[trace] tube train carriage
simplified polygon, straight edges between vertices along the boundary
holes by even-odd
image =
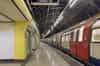
[[[27,57],[28,56],[31,54],[32,50],[33,49],[34,49],[38,48],[39,44],[39,33],[34,20],[33,19],[28,8],[27,9],[27,4],[26,6],[25,0],[0,0],[0,60],[25,60]]]
[[[85,63],[91,63],[95,65],[96,66],[100,66],[100,51],[99,53],[100,47],[100,14],[98,15],[97,15],[86,20],[85,20],[79,24],[75,25],[76,26],[71,27],[68,29],[56,34],[57,35],[54,35],[46,39],[46,40],[48,43],[49,44],[50,44],[60,49],[64,49],[62,50],[66,51],[72,55],[72,56],[77,58],[81,60]]]

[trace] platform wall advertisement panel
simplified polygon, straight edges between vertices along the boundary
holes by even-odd
[[[15,27],[14,29],[14,23],[0,23],[0,59],[10,59],[14,58],[14,31]]]

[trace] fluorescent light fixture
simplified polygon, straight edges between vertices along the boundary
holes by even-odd
[[[71,9],[74,5],[75,5],[78,0],[70,0],[68,4]]]
[[[50,31],[49,29],[45,36],[47,36],[50,32]]]
[[[56,21],[53,26],[56,27],[56,25],[60,23],[60,21],[64,18],[63,14],[64,12],[63,10]]]
[[[61,12],[61,13],[54,24],[53,23],[53,27],[52,25],[49,31],[48,29],[48,32],[46,34],[47,36],[50,32],[50,30],[54,30],[54,29],[60,22],[64,17],[63,15],[64,11]]]
[[[58,3],[48,3],[36,2],[31,2],[31,5],[35,6],[40,5],[52,5],[50,6],[54,5],[52,6],[58,6],[60,4]]]

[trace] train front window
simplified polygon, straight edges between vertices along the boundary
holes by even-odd
[[[91,42],[100,42],[100,28],[96,28],[98,29],[93,29],[92,31],[92,35]]]

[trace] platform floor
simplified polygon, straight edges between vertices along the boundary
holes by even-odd
[[[81,64],[75,60],[73,59],[69,56],[68,55],[66,59],[64,59],[62,55],[60,55],[57,51],[59,50],[56,50],[56,49],[49,46],[43,43],[41,43],[41,45],[39,49],[34,52],[31,58],[28,58],[30,59],[26,62],[16,62],[14,63],[6,61],[4,62],[0,62],[0,66],[83,66],[85,65]]]

